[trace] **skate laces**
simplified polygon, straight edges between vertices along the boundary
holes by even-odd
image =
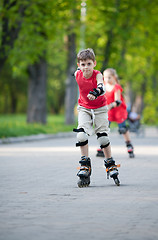
[[[109,158],[105,160],[104,161],[105,167],[109,168],[110,167],[116,164],[115,163],[115,162],[112,157],[110,158]]]

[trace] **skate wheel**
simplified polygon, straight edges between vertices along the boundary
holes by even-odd
[[[104,155],[103,151],[97,151],[96,157],[104,157]]]
[[[89,185],[89,183],[78,182],[78,186],[79,188],[88,187]]]
[[[88,187],[90,183],[90,179],[80,179],[78,182],[78,186],[79,188]]]
[[[118,178],[115,178],[114,181],[117,186],[120,186],[120,182]]]

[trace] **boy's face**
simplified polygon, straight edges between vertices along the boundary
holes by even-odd
[[[86,78],[90,78],[92,76],[94,67],[96,66],[96,60],[94,63],[93,60],[89,59],[86,60],[79,60],[81,61],[77,64],[80,69],[83,73],[83,76]]]

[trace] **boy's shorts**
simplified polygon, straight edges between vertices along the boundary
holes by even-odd
[[[108,135],[109,131],[109,125],[108,116],[107,111],[108,113],[108,108],[105,106],[95,109],[88,109],[79,105],[78,106],[77,108],[78,112],[78,129],[81,128],[83,128],[85,132],[89,135],[106,132]]]

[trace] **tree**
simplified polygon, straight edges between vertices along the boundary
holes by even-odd
[[[77,9],[77,1],[75,1],[75,5],[73,1],[72,9],[70,10],[71,14],[71,21],[67,30],[68,34],[67,47],[67,72],[66,85],[65,104],[65,120],[66,124],[74,124],[75,120],[74,115],[74,108],[77,101],[77,85],[74,77],[74,73],[76,69],[76,34],[77,36],[76,31],[78,24],[80,15],[80,11],[78,10]]]
[[[146,98],[147,90],[149,88],[149,92],[153,92],[155,90],[148,87],[154,79],[154,86],[158,81],[157,77],[152,78],[155,73],[155,66],[154,62],[157,58],[157,43],[156,39],[157,29],[156,31],[158,7],[157,1],[152,1],[146,0],[142,2],[138,0],[130,1],[113,0],[109,2],[104,0],[96,2],[92,0],[87,0],[87,23],[88,21],[87,28],[86,41],[89,47],[93,47],[97,55],[97,65],[102,71],[107,67],[111,67],[115,68],[121,77],[121,84],[126,85],[127,82],[130,82],[131,90],[134,97],[133,102],[139,95],[142,99],[142,108],[143,114],[147,114],[145,109],[149,103],[146,100],[151,101],[151,98]],[[154,104],[151,108],[158,108],[156,104],[156,93]],[[152,114],[150,118],[154,118]],[[157,118],[155,113],[155,120]]]
[[[28,122],[37,122],[46,123],[46,84],[47,76],[46,78],[47,60],[46,58],[47,46],[50,39],[55,38],[55,33],[56,25],[55,21],[57,17],[57,12],[60,1],[55,2],[50,0],[44,2],[40,0],[23,1],[22,3],[18,0],[16,1],[6,0],[2,6],[3,13],[1,19],[2,24],[1,45],[1,49],[0,62],[2,67],[6,60],[11,66],[13,75],[18,77],[23,75],[27,72],[30,80],[29,83],[28,106],[28,114],[27,118]],[[18,65],[18,72],[16,67],[14,67]]]
[[[1,23],[1,36],[0,55],[0,71],[1,71],[10,53],[11,49],[13,49],[14,45],[15,42],[18,37],[19,32],[21,28],[22,20],[24,16],[24,13],[25,9],[23,5],[16,2],[18,1],[14,0],[16,1],[6,0],[2,0],[1,13],[0,17]],[[12,18],[12,22],[11,20]]]
[[[28,99],[28,105],[27,118],[27,122],[40,122],[44,124],[46,123],[46,95],[47,75],[47,64],[45,58],[41,58],[38,62],[28,67],[29,74],[30,78],[29,80]]]
[[[4,0],[0,2],[0,68],[4,70],[0,72],[1,76],[0,81],[0,104],[4,105],[0,107],[0,110],[5,108],[4,104],[8,103],[7,104],[9,111],[16,109],[22,101],[21,93],[25,94],[26,84],[27,79],[29,79],[28,109],[28,121],[38,121],[42,123],[46,123],[46,105],[49,112],[58,113],[63,112],[65,98],[65,119],[66,123],[70,123],[74,121],[73,110],[76,99],[76,83],[72,75],[76,67],[76,51],[80,50],[80,20],[81,0],[58,0],[54,1],[50,0],[45,1],[39,0]],[[97,69],[102,71],[107,67],[115,67],[121,79],[121,84],[125,86],[126,84],[130,83],[130,89],[132,93],[132,103],[139,95],[142,99],[142,109],[144,117],[148,123],[150,118],[157,120],[158,98],[156,89],[158,84],[157,71],[157,63],[158,55],[157,50],[158,44],[157,40],[158,8],[158,0],[154,1],[148,0],[141,1],[137,0],[130,1],[118,0],[102,0],[98,1],[90,0],[86,0],[87,10],[86,19],[83,25],[86,27],[85,36],[85,48],[90,47],[94,49],[97,59]],[[10,94],[6,102],[4,99],[6,94]],[[41,98],[44,105],[39,105]],[[3,78],[7,78],[4,84]],[[11,108],[11,97],[13,103]],[[43,76],[42,79],[37,76]],[[48,95],[48,101],[45,100]],[[40,94],[36,94],[38,90]],[[37,118],[37,111],[39,115]]]

